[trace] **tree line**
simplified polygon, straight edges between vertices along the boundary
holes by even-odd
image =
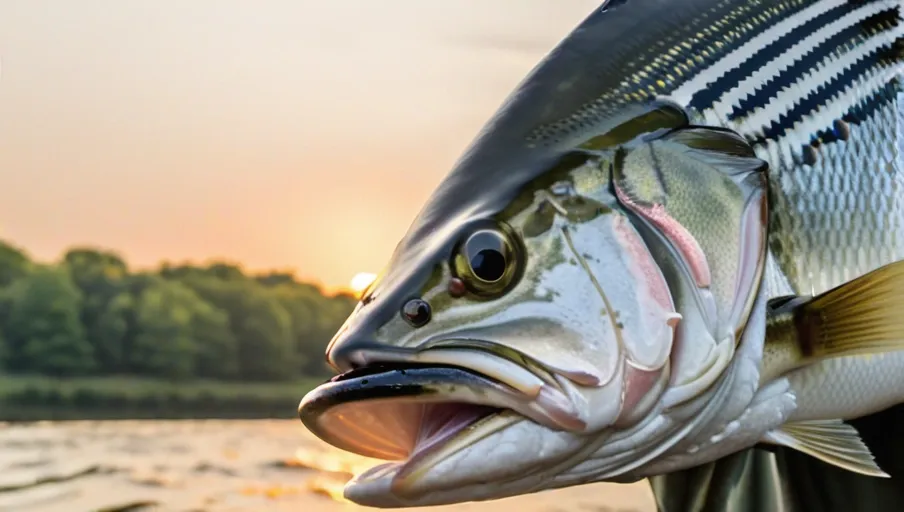
[[[203,266],[164,264],[154,271],[134,271],[114,252],[83,247],[70,248],[57,263],[43,264],[32,260],[27,253],[12,244],[0,241],[0,372],[11,374],[38,374],[59,377],[119,375],[138,375],[172,380],[194,378],[251,381],[287,381],[303,376],[329,376],[323,357],[325,346],[353,309],[356,298],[346,294],[328,296],[313,284],[298,281],[291,273],[274,272],[252,275],[229,263],[215,263]]]

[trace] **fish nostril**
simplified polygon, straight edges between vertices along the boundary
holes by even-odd
[[[400,312],[403,318],[413,327],[418,328],[427,324],[431,317],[431,309],[429,303],[419,298],[415,298],[406,302],[403,306]]]

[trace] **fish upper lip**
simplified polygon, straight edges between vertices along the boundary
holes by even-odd
[[[552,374],[538,363],[534,363],[536,370],[514,360],[500,355],[486,347],[496,345],[491,342],[480,342],[486,346],[476,346],[473,340],[464,340],[450,339],[437,341],[424,348],[414,349],[381,346],[374,343],[361,343],[357,349],[349,351],[350,358],[358,364],[358,369],[388,364],[423,364],[439,366],[444,365],[459,367],[496,380],[535,398],[544,386],[552,386],[561,391],[561,386],[553,379],[548,376]],[[519,353],[520,357],[527,361],[527,357]],[[540,374],[545,371],[547,375]]]

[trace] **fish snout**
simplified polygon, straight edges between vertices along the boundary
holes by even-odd
[[[347,372],[367,365],[366,354],[373,351],[387,350],[386,346],[346,328],[341,328],[330,342],[326,350],[326,359],[329,365],[341,373]]]
[[[375,333],[372,329],[360,328],[360,324],[354,328],[341,328],[333,338],[326,349],[326,359],[329,364],[340,373],[344,373],[371,365],[399,362],[404,363],[411,361],[419,351],[415,349],[397,346],[378,341]]]

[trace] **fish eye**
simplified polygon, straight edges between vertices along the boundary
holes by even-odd
[[[493,228],[483,228],[475,231],[466,237],[457,250],[453,262],[453,269],[455,273],[463,282],[468,290],[477,295],[486,297],[497,295],[505,291],[513,281],[518,267],[518,253],[510,235],[502,230]]]
[[[486,283],[494,283],[502,278],[506,269],[506,263],[509,257],[509,251],[506,243],[498,233],[487,231],[482,231],[474,234],[467,241],[465,247],[467,260],[474,277]]]
[[[402,318],[413,327],[417,328],[426,325],[429,321],[431,317],[431,309],[429,303],[420,298],[414,298],[405,302],[400,311]]]

